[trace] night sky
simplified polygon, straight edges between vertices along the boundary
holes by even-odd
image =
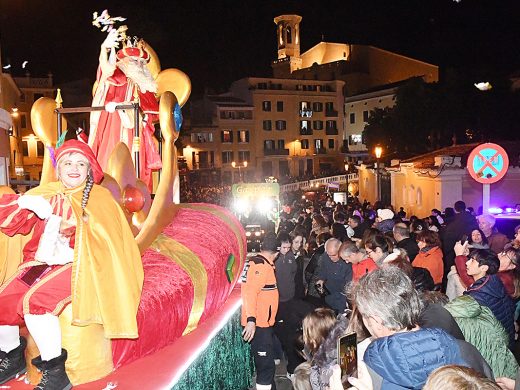
[[[276,58],[276,46],[274,17],[281,14],[295,13],[302,16],[301,31],[302,53],[323,39],[330,42],[368,44],[440,65],[441,73],[450,67],[466,70],[478,78],[503,76],[520,69],[520,15],[514,1],[443,0],[373,1],[281,1],[169,1],[13,0],[0,0],[0,37],[3,65],[10,63],[13,75],[23,75],[22,61],[29,61],[27,68],[33,76],[42,76],[51,70],[57,83],[95,77],[99,47],[106,34],[91,25],[92,13],[107,8],[111,16],[127,16],[128,34],[143,37],[158,53],[163,68],[178,67],[190,76],[195,94],[207,87],[217,92],[224,91],[233,80],[248,76],[270,76],[270,61]]]

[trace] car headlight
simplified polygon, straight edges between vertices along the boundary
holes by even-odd
[[[261,232],[260,231],[256,231],[255,234],[256,238],[257,237],[261,236]]]
[[[246,237],[250,237],[251,236],[251,232],[249,231],[248,231],[245,233]]]

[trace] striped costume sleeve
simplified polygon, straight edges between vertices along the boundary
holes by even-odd
[[[4,194],[0,199],[0,231],[9,236],[13,236],[16,234],[20,234],[27,235],[33,228],[38,219],[32,211],[20,208],[17,201],[20,195],[12,194]]]

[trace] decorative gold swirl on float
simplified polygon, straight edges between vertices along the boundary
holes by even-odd
[[[155,239],[173,219],[178,210],[178,206],[174,204],[174,200],[179,198],[179,187],[176,183],[179,175],[177,165],[177,152],[174,144],[179,134],[173,118],[173,110],[177,101],[176,97],[173,93],[168,91],[161,96],[159,108],[159,115],[161,130],[163,138],[162,165],[161,179],[157,188],[155,197],[150,210],[136,238],[136,240],[142,253],[150,246]]]
[[[187,334],[196,328],[204,311],[207,292],[208,279],[206,270],[199,257],[188,248],[182,244],[170,238],[163,234],[160,234],[151,245],[151,248],[155,249],[165,256],[169,258],[181,267],[190,277],[193,284],[194,292],[193,305],[189,317],[187,325],[183,332],[183,335]]]
[[[54,111],[57,106],[56,101],[47,97],[41,97],[33,105],[31,111],[31,123],[35,134],[42,142],[46,147],[44,151],[44,157],[40,184],[45,184],[56,180],[55,170],[52,164],[47,146],[52,146],[53,148],[57,141],[57,115]],[[64,117],[62,115],[62,128],[67,129],[67,123]]]

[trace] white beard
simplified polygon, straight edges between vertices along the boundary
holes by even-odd
[[[130,79],[136,84],[138,85],[141,92],[144,93],[149,91],[150,92],[157,93],[157,85],[146,65],[144,61],[140,59],[136,60],[129,57],[125,57],[125,58],[117,62],[116,66]]]

